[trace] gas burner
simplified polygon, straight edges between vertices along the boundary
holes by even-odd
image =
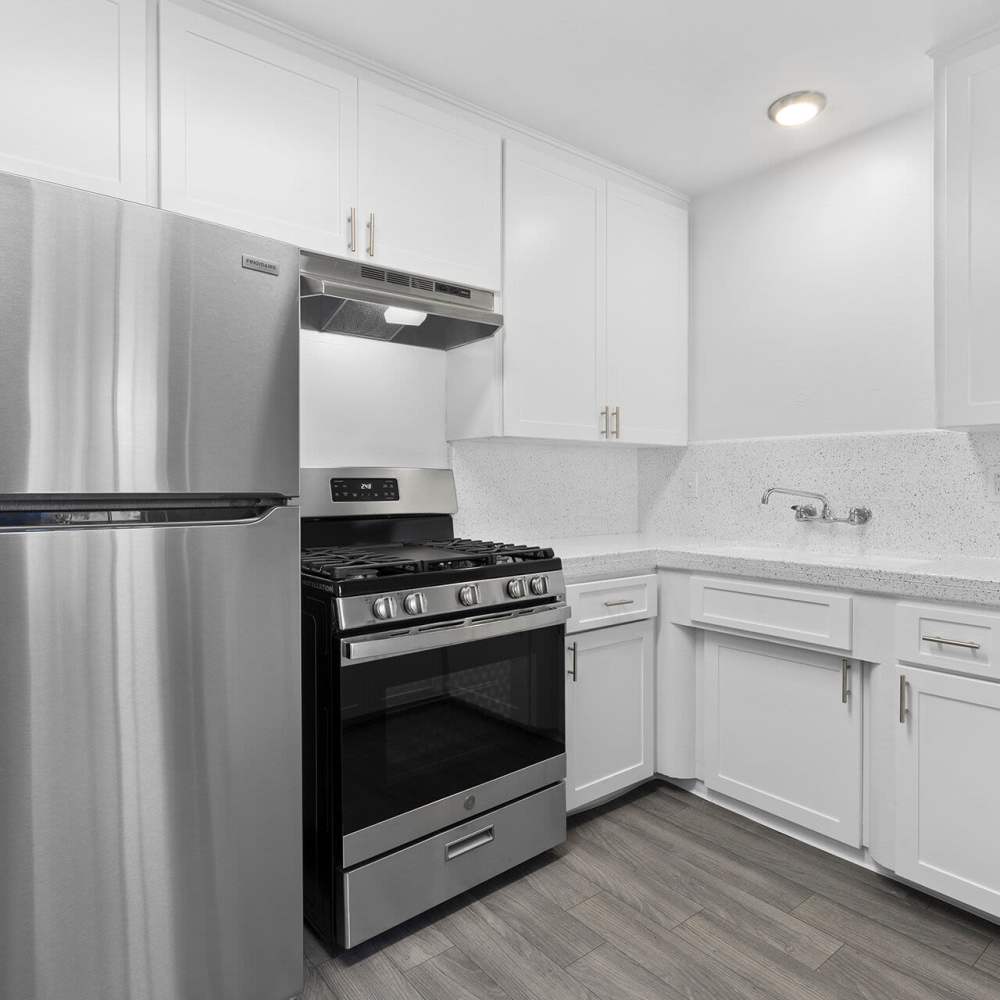
[[[467,539],[444,539],[417,543],[400,543],[371,546],[306,547],[302,553],[302,569],[308,573],[336,580],[381,577],[489,566],[527,563],[554,558],[553,550],[546,548]]]

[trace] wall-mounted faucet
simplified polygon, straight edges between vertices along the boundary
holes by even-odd
[[[872,519],[872,511],[866,507],[852,507],[847,517],[835,517],[828,500],[823,494],[808,491],[775,487],[770,487],[764,493],[760,503],[767,505],[772,494],[778,493],[803,498],[809,498],[820,501],[822,505],[819,513],[813,504],[797,504],[792,506],[797,521],[818,521],[824,523],[848,523],[854,525],[864,525]]]

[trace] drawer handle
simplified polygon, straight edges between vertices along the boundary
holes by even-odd
[[[622,599],[624,600],[608,601],[604,601],[604,606],[608,608],[631,605],[637,603],[632,599]]]
[[[494,826],[491,825],[445,845],[446,861],[452,860],[492,842],[495,838]]]
[[[922,636],[921,641],[942,645],[951,646],[975,651],[981,648],[980,644],[972,641],[951,639],[938,636]]]

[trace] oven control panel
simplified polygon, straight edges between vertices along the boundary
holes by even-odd
[[[335,478],[330,480],[331,499],[335,503],[350,503],[372,501],[399,501],[400,497],[398,478]]]
[[[500,610],[506,605],[548,597],[555,598],[565,596],[565,586],[562,571],[481,580],[470,583],[447,584],[425,588],[419,591],[403,590],[374,595],[337,598],[338,614],[340,629],[348,629],[395,620],[401,622],[444,614],[464,609]]]

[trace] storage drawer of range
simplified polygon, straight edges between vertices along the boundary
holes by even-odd
[[[342,947],[350,948],[563,842],[566,835],[565,786],[560,782],[541,791],[344,873],[338,901],[338,939]]]

